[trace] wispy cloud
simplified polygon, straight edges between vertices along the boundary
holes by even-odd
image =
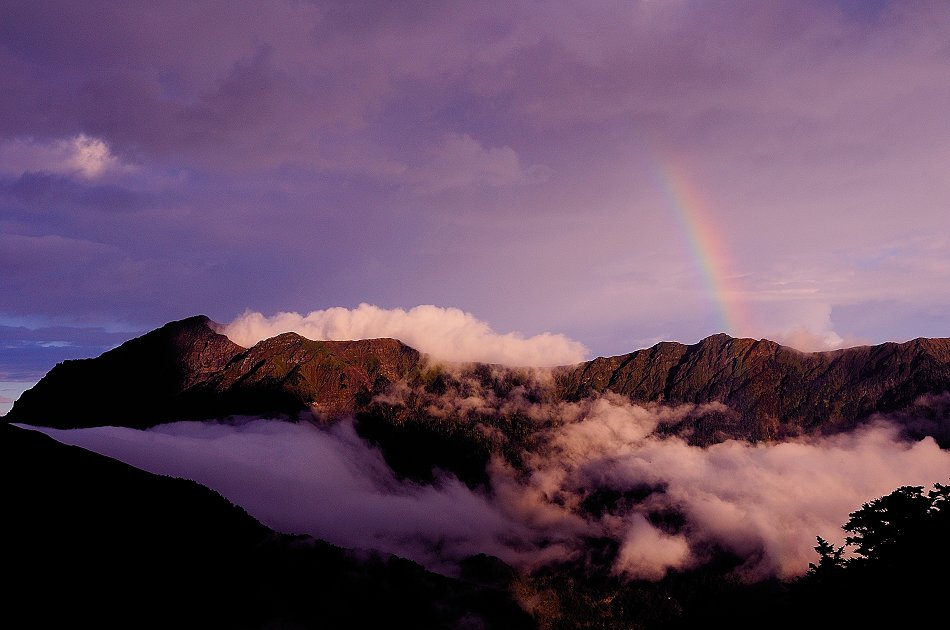
[[[129,172],[134,167],[119,160],[111,151],[109,145],[102,139],[81,133],[74,136],[54,140],[42,141],[31,138],[13,138],[0,142],[0,171],[19,176],[28,172],[43,172],[74,176],[89,180],[94,180],[111,173]]]

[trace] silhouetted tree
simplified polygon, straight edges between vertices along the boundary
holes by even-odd
[[[883,563],[890,565],[908,561],[908,554],[921,553],[916,547],[925,540],[922,536],[927,527],[931,502],[921,486],[903,486],[886,496],[864,504],[862,508],[852,513],[844,529],[853,534],[846,537],[846,543],[854,548],[856,554],[855,563]]]
[[[842,558],[845,547],[836,548],[821,537],[817,536],[818,544],[815,548],[820,557],[818,564],[810,563],[809,574],[818,574],[836,569],[864,567],[887,568],[920,562],[932,562],[935,556],[946,555],[948,547],[946,539],[950,531],[950,485],[936,483],[932,490],[925,493],[922,486],[902,486],[888,495],[863,504],[861,508],[851,513],[843,529],[850,534],[845,539],[846,546],[852,548],[853,558]]]
[[[902,486],[886,496],[870,501],[852,513],[843,528],[847,533],[844,546],[836,548],[820,536],[816,548],[820,561],[811,564],[808,572],[795,586],[792,592],[793,627],[798,623],[819,621],[853,627],[871,624],[879,626],[898,624],[905,627],[926,619],[931,612],[926,603],[943,599],[948,587],[945,569],[950,558],[950,485],[938,484],[925,493],[923,486]],[[850,549],[852,557],[844,558],[846,548]]]
[[[840,570],[844,568],[846,561],[842,556],[844,550],[843,546],[835,548],[833,545],[821,537],[817,536],[818,545],[814,548],[820,557],[819,564],[809,563],[809,575],[815,575],[824,576]]]

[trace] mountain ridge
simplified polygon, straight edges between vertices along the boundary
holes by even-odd
[[[804,352],[767,340],[741,339],[718,333],[690,346],[669,341],[624,355],[597,359],[555,372],[561,388],[569,400],[608,391],[639,401],[686,403],[722,402],[745,421],[756,423],[752,428],[762,439],[800,433],[821,424],[833,428],[846,428],[877,413],[891,413],[912,404],[920,395],[950,390],[950,339],[919,338],[901,344],[893,342],[821,352]]]
[[[35,387],[24,393],[4,419],[8,421],[64,428],[113,424],[141,428],[176,420],[203,420],[239,415],[269,415],[295,419],[308,412],[323,420],[379,408],[380,400],[398,384],[424,401],[463,381],[509,390],[533,378],[518,368],[472,363],[435,370],[439,362],[392,338],[344,341],[313,341],[295,333],[282,333],[244,349],[219,332],[221,326],[201,315],[172,322],[92,359],[66,361],[53,368]],[[570,401],[612,393],[639,404],[723,404],[724,408],[680,429],[683,436],[700,445],[731,439],[768,440],[809,433],[845,430],[878,414],[895,412],[912,405],[919,396],[950,391],[950,338],[924,338],[821,352],[804,352],[764,339],[734,338],[720,332],[691,345],[668,341],[630,353],[537,371],[551,375],[551,384],[537,385],[544,399]],[[98,396],[93,404],[81,404],[103,387],[107,395]],[[428,413],[421,402],[411,412],[416,415]]]

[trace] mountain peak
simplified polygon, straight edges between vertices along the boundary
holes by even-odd
[[[202,315],[167,323],[157,329],[124,343],[94,359],[69,360],[56,365],[37,385],[23,393],[6,417],[9,422],[24,422],[54,426],[92,426],[120,422],[144,427],[168,419],[170,398],[224,368],[243,349],[215,330],[215,322]]]
[[[65,362],[56,366],[36,386],[22,395],[6,418],[10,421],[66,428],[115,424],[140,428],[175,420],[211,418],[242,414],[293,415],[308,409],[331,415],[349,413],[413,369],[422,355],[393,338],[346,341],[313,341],[290,331],[262,341],[249,348],[240,347],[218,331],[222,327],[202,314],[167,323],[96,358]]]

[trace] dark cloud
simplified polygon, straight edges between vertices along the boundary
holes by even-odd
[[[373,303],[385,307],[456,306],[505,329],[564,332],[605,354],[628,351],[637,339],[661,337],[693,340],[722,327],[716,304],[743,304],[750,322],[735,334],[762,336],[798,331],[822,339],[915,337],[915,326],[946,324],[947,299],[930,289],[947,281],[946,180],[950,93],[945,77],[950,12],[943,4],[790,2],[712,4],[663,2],[455,5],[403,4],[397,9],[374,2],[257,2],[129,4],[12,1],[0,8],[0,229],[4,261],[28,238],[50,257],[14,267],[22,276],[0,282],[3,315],[128,320],[145,329],[175,316],[206,312],[226,321],[248,307],[265,313]],[[78,137],[106,152],[97,158],[61,154]],[[866,268],[868,252],[897,251],[878,271]],[[859,315],[862,308],[889,303],[877,319]],[[711,253],[734,262],[729,270],[710,267]]]

